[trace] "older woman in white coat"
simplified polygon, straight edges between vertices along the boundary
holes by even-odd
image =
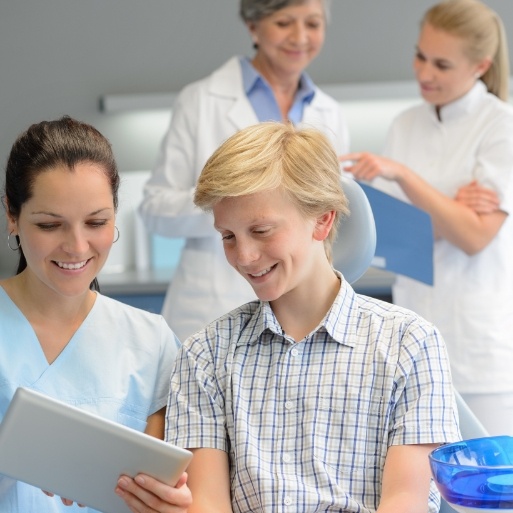
[[[324,42],[326,25],[329,14],[329,0],[240,0],[240,14],[247,27],[256,51],[252,58],[235,56],[206,78],[185,87],[175,102],[170,127],[163,140],[156,167],[145,188],[140,212],[148,229],[162,236],[187,239],[178,266],[167,293],[162,313],[179,338],[183,340],[219,316],[255,297],[251,288],[226,261],[220,236],[214,229],[211,218],[195,207],[192,200],[197,179],[206,160],[224,140],[241,128],[264,121],[289,121],[295,124],[306,123],[327,132],[339,154],[348,151],[349,138],[345,120],[338,103],[315,86],[304,70],[320,52]]]

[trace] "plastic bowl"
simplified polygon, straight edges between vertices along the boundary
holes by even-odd
[[[436,484],[443,498],[457,511],[462,513],[478,511],[482,513],[492,511],[513,512],[513,436],[492,436],[461,441],[441,446],[430,453],[429,458],[432,474]]]

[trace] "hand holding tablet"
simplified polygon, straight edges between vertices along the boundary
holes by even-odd
[[[0,426],[0,473],[25,482],[60,496],[108,513],[125,513],[129,510],[123,499],[114,492],[121,474],[132,477],[142,473],[174,487],[193,456],[189,451],[169,444],[145,434],[69,405],[32,390],[19,387]]]

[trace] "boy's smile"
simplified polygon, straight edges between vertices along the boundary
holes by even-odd
[[[300,283],[302,289],[315,273],[315,263],[318,254],[325,259],[323,243],[315,238],[316,220],[303,217],[295,204],[279,189],[249,195],[222,199],[213,209],[216,228],[221,234],[227,259],[232,266],[250,283],[260,300],[273,301],[295,290]]]

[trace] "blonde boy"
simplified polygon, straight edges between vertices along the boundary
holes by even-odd
[[[330,263],[331,246],[339,219],[349,211],[339,178],[339,160],[326,138],[319,131],[277,123],[264,123],[244,129],[227,140],[206,163],[195,192],[195,205],[212,212],[229,262],[251,284],[259,299],[235,309],[185,341],[178,358],[171,384],[166,433],[168,441],[193,450],[195,456],[188,471],[193,500],[192,512],[336,512],[422,513],[438,511],[438,496],[430,480],[428,453],[439,444],[459,439],[449,368],[444,343],[435,327],[410,311],[374,299],[358,295]]]

